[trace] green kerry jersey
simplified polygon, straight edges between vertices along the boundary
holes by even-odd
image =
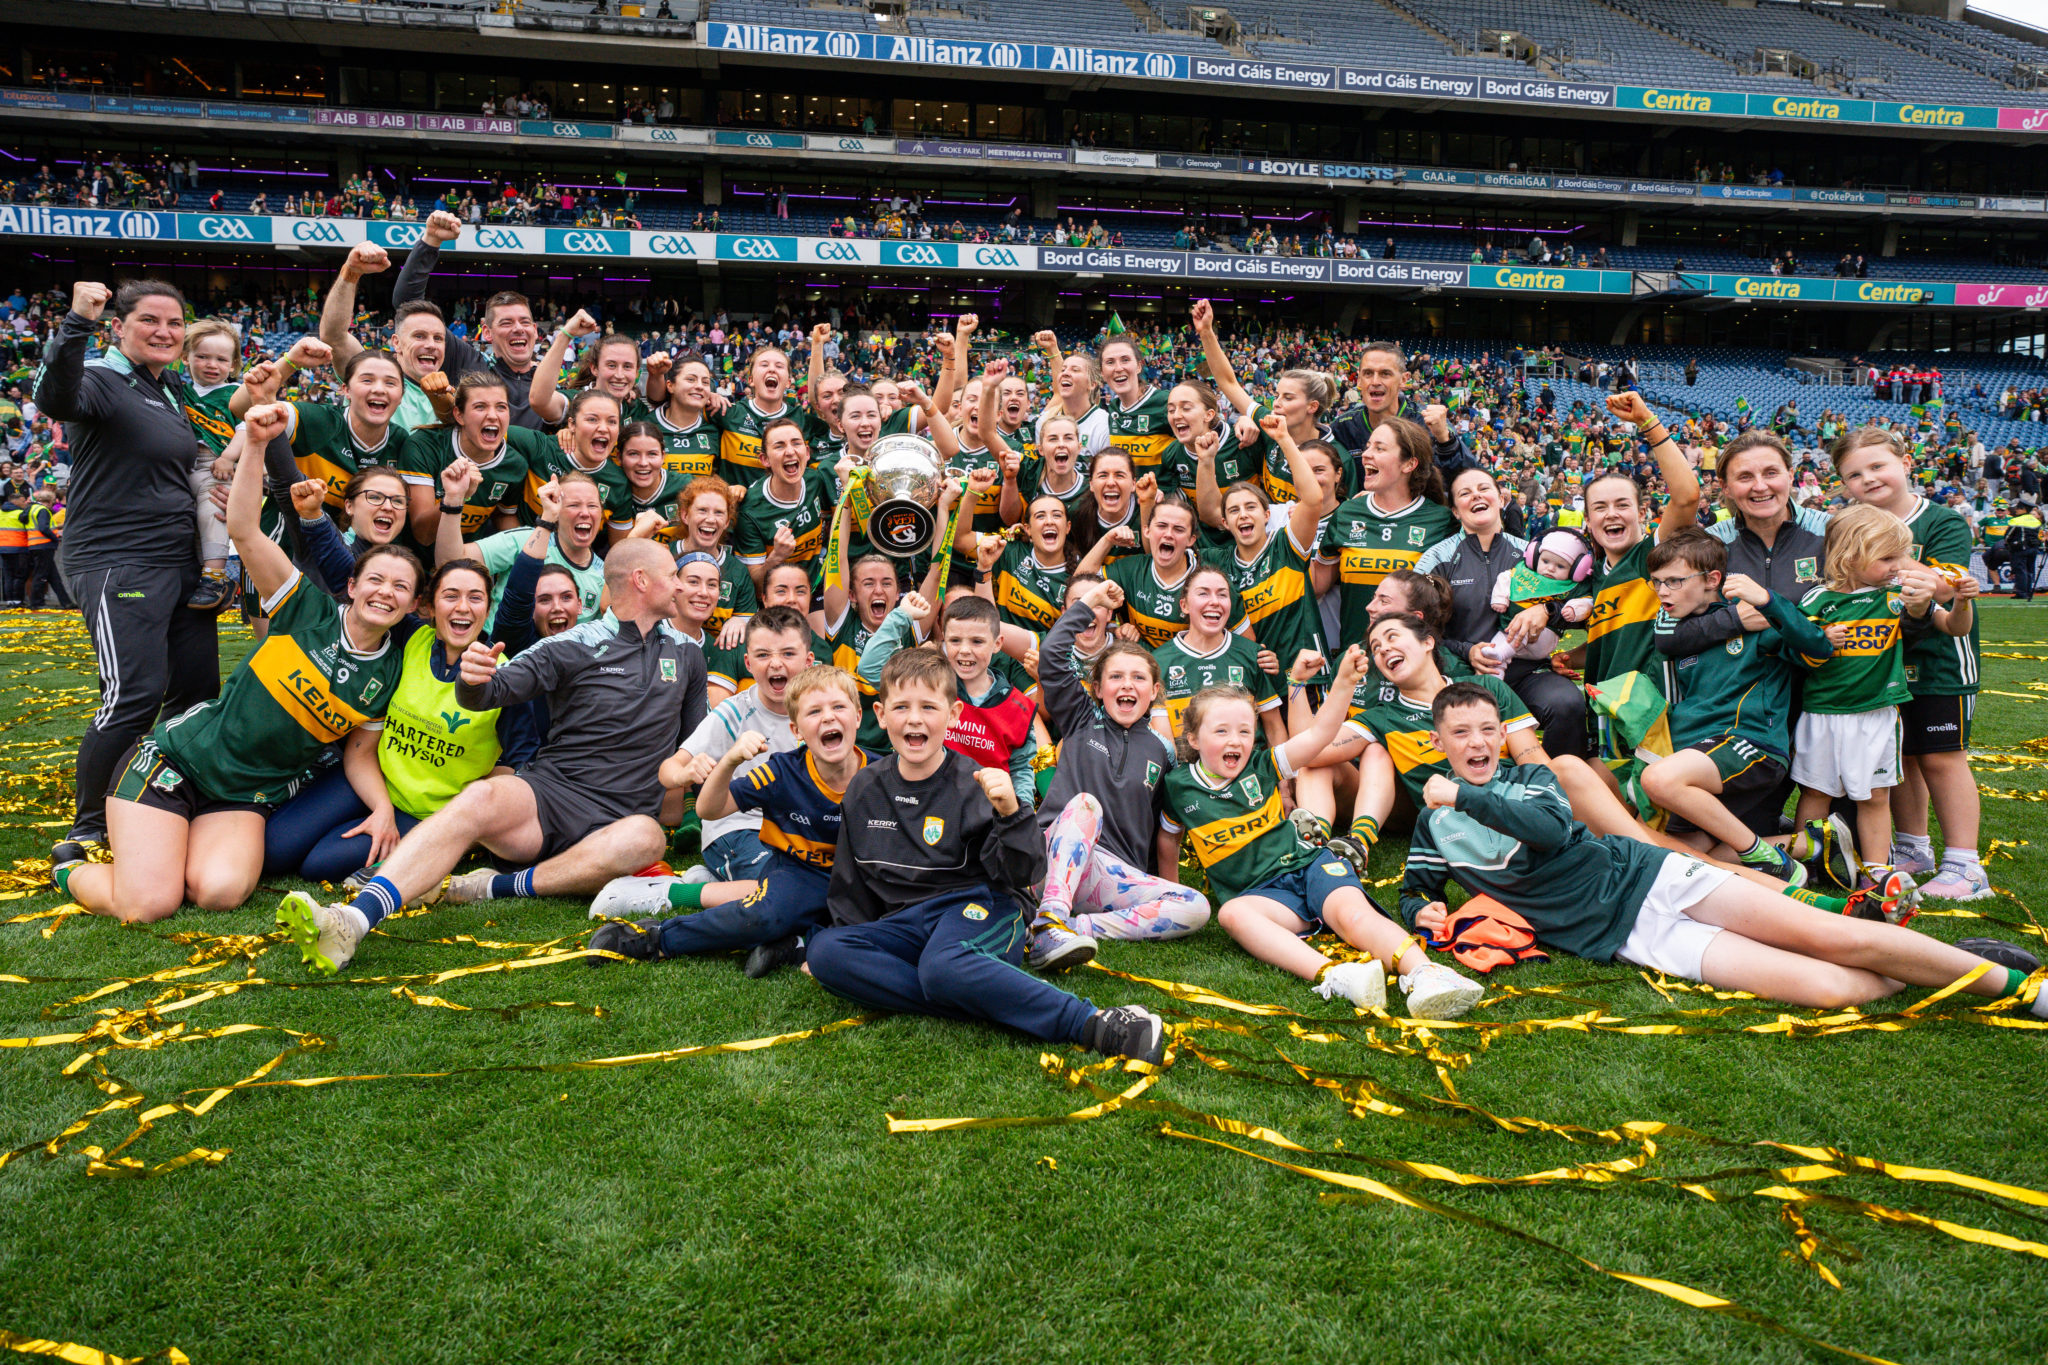
[[[757,592],[750,572],[733,552],[722,546],[715,551],[720,573],[720,600],[706,629],[718,632],[731,617],[753,615],[758,608]],[[829,653],[818,655],[818,662],[828,662]]]
[[[833,628],[829,641],[830,656],[821,656],[819,662],[830,662],[853,676],[860,696],[861,719],[856,738],[857,746],[876,755],[894,752],[875,711],[878,695],[875,689],[859,672],[859,662],[873,632],[865,623],[858,609],[849,602],[842,617]]]
[[[1951,636],[1939,629],[1907,644],[1906,677],[1913,696],[1973,696],[1980,688],[1980,613],[1973,612],[1972,626],[1966,636]],[[1918,510],[1905,520],[1913,539],[1912,556],[1931,567],[1967,572],[1974,541],[1967,520],[1952,508],[1923,500]]]
[[[1063,558],[1050,567],[1041,562],[1034,547],[1026,541],[1020,540],[1006,544],[993,572],[995,601],[1006,622],[1041,634],[1048,629],[1063,611],[1069,571]]]
[[[1326,655],[1321,618],[1309,578],[1310,551],[1294,541],[1292,525],[1285,522],[1270,532],[1263,547],[1246,563],[1235,547],[1213,559],[1230,577],[1236,600],[1259,645],[1275,654],[1284,675],[1303,649]]]
[[[1185,551],[1185,563],[1178,575],[1169,581],[1162,578],[1151,555],[1140,553],[1114,560],[1104,569],[1104,577],[1124,591],[1126,617],[1136,626],[1146,647],[1156,651],[1173,639],[1188,626],[1182,600],[1186,581],[1198,562],[1194,550]],[[1234,630],[1246,619],[1242,603],[1234,599],[1225,629]]]
[[[1292,772],[1283,755],[1262,748],[1254,752],[1235,779],[1213,777],[1200,763],[1176,765],[1166,776],[1162,829],[1185,838],[1206,873],[1219,905],[1308,866],[1320,853],[1303,839],[1284,812],[1279,786]]]
[[[557,447],[553,439],[535,430],[516,426],[508,427],[505,441],[489,462],[478,462],[482,478],[464,499],[463,536],[473,538],[487,530],[490,518],[497,512],[519,512],[532,460]],[[425,427],[408,434],[399,456],[399,467],[407,485],[430,487],[441,497],[440,474],[462,454],[458,430],[448,427]]]
[[[1113,396],[1104,403],[1111,445],[1127,454],[1133,463],[1135,475],[1141,478],[1148,472],[1157,472],[1168,449],[1174,442],[1167,416],[1167,391],[1155,385],[1147,388],[1126,408]]]
[[[1661,605],[1655,591],[1647,578],[1646,560],[1655,538],[1646,536],[1611,566],[1603,565],[1593,579],[1593,609],[1587,621],[1584,675],[1588,683],[1597,684],[1633,671],[1655,674],[1662,665],[1654,645],[1654,629]]]
[[[240,386],[236,381],[230,380],[221,384],[205,388],[190,382],[183,386],[182,407],[197,441],[215,456],[221,454],[232,439],[238,422],[229,408],[229,401]]]
[[[288,582],[260,604],[272,622],[267,636],[232,673],[220,695],[159,724],[151,736],[165,759],[210,797],[223,801],[280,803],[294,794],[324,749],[360,727],[378,729],[403,671],[404,653],[388,634],[368,653],[352,647],[344,625],[345,608],[296,572]]]
[[[1154,721],[1164,721],[1170,734],[1178,735],[1189,700],[1206,687],[1227,686],[1243,688],[1252,695],[1257,712],[1277,711],[1282,703],[1272,676],[1262,672],[1257,663],[1258,645],[1241,635],[1227,634],[1221,647],[1205,654],[1190,647],[1183,633],[1153,651],[1163,679],[1163,691],[1152,711]],[[1266,742],[1262,726],[1257,741],[1262,748]]]
[[[1694,655],[1664,658],[1663,680],[1673,749],[1731,736],[1742,738],[1781,761],[1789,756],[1793,668],[1829,658],[1834,648],[1818,626],[1773,593],[1761,610],[1769,624],[1762,630],[1713,644]],[[1673,618],[1660,611],[1654,626],[1658,639],[1664,639],[1675,626]]]
[[[400,458],[407,437],[405,432],[388,426],[374,445],[364,443],[357,437],[344,409],[329,404],[295,401],[287,406],[287,434],[301,478],[322,480],[327,487],[322,499],[332,515],[341,517],[346,487],[358,470],[385,462],[386,458]]]
[[[702,417],[687,426],[678,426],[670,420],[667,408],[654,413],[651,419],[662,439],[666,466],[671,473],[681,475],[686,480],[716,473],[722,430],[714,418]]]
[[[717,472],[730,483],[748,487],[769,477],[763,459],[763,435],[770,423],[786,419],[796,421],[807,442],[815,442],[821,434],[829,434],[829,427],[808,410],[785,399],[779,408],[771,412],[763,412],[749,398],[734,402],[717,418],[720,434]]]
[[[533,432],[537,446],[529,457],[520,513],[521,524],[530,526],[540,519],[541,510],[540,489],[550,479],[559,479],[574,472],[586,475],[595,481],[602,507],[608,508],[630,496],[630,486],[622,469],[613,459],[607,458],[593,467],[582,465],[574,455],[564,451],[556,440]]]
[[[1220,425],[1220,443],[1215,459],[1215,478],[1219,493],[1240,482],[1260,483],[1263,462],[1263,449],[1268,443],[1262,433],[1251,446],[1240,445],[1233,424]],[[1183,492],[1192,502],[1196,498],[1198,458],[1177,440],[1167,445],[1157,476],[1160,493]],[[1201,521],[1197,528],[1200,545],[1207,551],[1227,550],[1233,544],[1229,532]]]
[[[1459,524],[1446,506],[1418,497],[1399,509],[1382,509],[1369,491],[1341,503],[1324,526],[1318,559],[1336,565],[1339,603],[1339,647],[1364,641],[1369,627],[1369,604],[1381,580],[1396,570],[1412,570],[1427,548],[1459,531]]]
[[[628,481],[612,491],[605,504],[608,527],[621,533],[630,530],[640,513],[651,511],[659,515],[663,522],[652,538],[658,543],[671,545],[679,534],[675,521],[679,499],[689,480],[677,473],[663,469],[660,482],[649,497],[643,499]]]
[[[1345,728],[1385,747],[1394,766],[1397,780],[1417,809],[1426,808],[1420,792],[1432,775],[1452,776],[1447,759],[1433,739],[1435,729],[1430,703],[1409,700],[1388,680],[1368,676],[1355,688]],[[1507,736],[1537,726],[1526,705],[1500,678],[1478,673],[1458,680],[1476,683],[1492,695],[1500,712],[1503,726],[1502,761],[1508,762]]]
[[[1847,629],[1847,639],[1835,645],[1832,655],[1820,660],[1801,658],[1814,671],[1804,684],[1803,705],[1807,712],[1826,714],[1858,714],[1907,703],[1913,696],[1907,683],[1901,597],[1894,591],[1882,586],[1845,594],[1823,586],[1804,595],[1798,610],[1823,629],[1838,625]]]
[[[811,565],[821,558],[837,493],[837,478],[829,471],[813,468],[804,471],[798,493],[787,502],[774,494],[772,482],[764,479],[748,488],[735,515],[731,546],[743,563],[751,566],[765,563],[779,527],[788,527],[796,543],[786,562]]]

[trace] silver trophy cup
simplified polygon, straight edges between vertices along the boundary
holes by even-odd
[[[885,436],[872,446],[868,500],[871,506],[864,521],[867,538],[877,551],[895,558],[909,558],[928,550],[936,525],[936,509],[941,493],[945,465],[931,440],[910,433]]]

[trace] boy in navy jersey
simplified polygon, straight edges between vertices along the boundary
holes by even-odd
[[[752,730],[741,734],[721,759],[699,758],[706,770],[697,808],[707,819],[717,819],[737,808],[761,811],[760,838],[771,856],[758,888],[745,899],[662,920],[613,921],[596,930],[589,947],[642,961],[751,947],[744,971],[753,978],[803,959],[805,935],[827,924],[826,903],[846,786],[869,760],[853,741],[859,721],[859,695],[853,676],[830,665],[807,668],[788,685],[787,704],[801,747],[774,755],[735,777],[767,748],[768,740]],[[631,891],[631,877],[609,885],[593,904],[592,914],[605,915],[615,885]],[[608,958],[592,957],[592,967],[606,965]]]
[[[1001,769],[977,766],[942,742],[960,714],[954,669],[935,647],[900,650],[881,672],[878,707],[894,751],[855,776],[847,789],[829,893],[830,926],[813,936],[807,948],[808,970],[827,990],[871,1008],[1001,1024],[1042,1040],[1077,1043],[1107,1055],[1159,1062],[1164,1052],[1164,1023],[1150,1011],[1128,1006],[1102,1010],[1022,970],[1029,920],[1018,900],[1045,873],[1045,846],[1034,819]]]

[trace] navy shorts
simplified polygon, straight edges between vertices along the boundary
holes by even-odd
[[[1309,926],[1298,932],[1304,937],[1325,931],[1321,910],[1330,895],[1344,888],[1357,889],[1370,900],[1369,894],[1348,865],[1334,854],[1319,852],[1308,865],[1243,892],[1245,896],[1265,899],[1283,905]]]

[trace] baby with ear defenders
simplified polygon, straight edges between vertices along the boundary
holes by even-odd
[[[1558,528],[1526,546],[1522,564],[1500,574],[1492,587],[1491,606],[1502,614],[1502,626],[1514,614],[1531,605],[1565,601],[1558,614],[1566,623],[1581,623],[1591,614],[1592,596],[1573,596],[1573,590],[1590,578],[1596,560],[1590,543],[1576,529]],[[1519,648],[1510,643],[1504,629],[1496,632],[1489,643],[1490,655],[1502,664],[1512,658],[1545,659],[1556,648],[1559,636],[1548,628]]]

